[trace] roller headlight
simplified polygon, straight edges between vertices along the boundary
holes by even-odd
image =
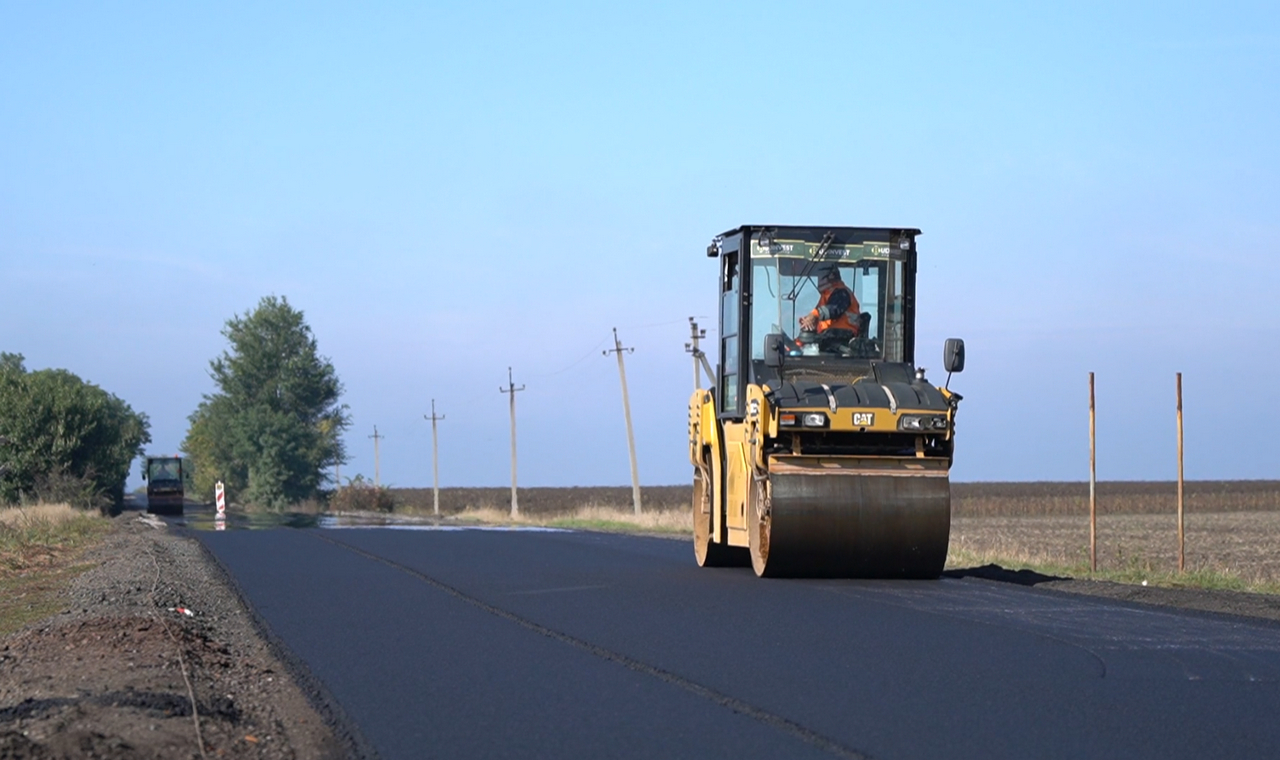
[[[801,413],[783,413],[779,414],[778,423],[780,427],[791,427],[824,428],[828,426],[828,418],[825,413],[817,412],[803,412]]]
[[[925,432],[948,429],[948,422],[947,417],[943,415],[904,415],[899,418],[899,429],[904,431],[919,432]]]

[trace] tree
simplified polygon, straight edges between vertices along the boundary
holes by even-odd
[[[103,497],[120,504],[123,498],[123,486],[133,459],[142,454],[144,444],[150,441],[148,418],[115,396],[63,369],[27,372],[22,355],[0,352],[0,502],[12,502],[28,496],[43,496],[42,490],[76,494],[77,506],[89,506]]]
[[[350,423],[346,406],[338,403],[343,389],[331,362],[317,354],[317,344],[302,312],[293,308],[284,297],[264,297],[254,310],[228,320],[222,332],[229,342],[229,349],[210,363],[210,374],[220,390],[207,396],[189,418],[190,426],[182,447],[190,462],[197,493],[211,493],[217,480],[248,503],[277,509],[315,495],[332,465],[346,462],[341,434]]]

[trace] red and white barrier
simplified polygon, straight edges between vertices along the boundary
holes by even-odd
[[[225,493],[224,484],[219,480],[215,486],[215,497],[217,517],[225,517],[226,507]]]

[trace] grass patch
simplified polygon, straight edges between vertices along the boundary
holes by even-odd
[[[509,511],[490,507],[471,508],[449,518],[461,522],[496,525],[547,527],[627,533],[650,533],[667,534],[675,536],[692,534],[690,514],[684,511],[667,510],[642,512],[638,517],[632,510],[605,506],[590,505],[566,512],[551,514],[521,515],[512,520]]]
[[[665,526],[646,527],[635,523],[617,520],[585,519],[569,517],[547,521],[547,527],[553,527],[570,529],[625,533],[659,533],[677,536],[686,534],[691,535],[691,530],[684,528],[680,528]]]
[[[64,566],[48,567],[18,575],[0,578],[0,637],[10,634],[31,623],[55,614],[64,608],[63,597],[71,582],[82,573],[93,567],[89,564],[71,563]]]
[[[30,623],[55,613],[62,607],[61,597],[72,580],[91,566],[76,561],[83,551],[101,538],[110,527],[111,521],[95,512],[76,510],[65,504],[50,505],[43,504],[27,507],[0,508],[0,635],[11,633]]]
[[[620,486],[522,487],[518,488],[518,499],[522,514],[557,517],[585,508],[608,507],[624,513],[633,509],[633,495],[631,486]],[[459,515],[463,512],[509,504],[510,487],[446,487],[439,490],[441,514],[446,515]],[[682,511],[691,507],[691,484],[663,486],[647,485],[642,487],[642,505],[644,512]],[[420,515],[433,512],[433,493],[431,488],[386,488],[394,500],[397,511],[409,511]]]
[[[0,577],[42,565],[45,560],[67,550],[77,548],[96,539],[109,528],[110,521],[96,512],[77,510],[65,504],[40,504],[26,507],[11,507],[0,509]]]

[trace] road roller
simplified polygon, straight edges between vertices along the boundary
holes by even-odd
[[[147,456],[145,460],[142,476],[147,482],[147,512],[159,514],[182,514],[184,505],[183,458],[175,456]]]
[[[937,578],[945,566],[950,530],[950,470],[959,394],[949,389],[951,374],[964,368],[964,341],[948,338],[943,348],[944,386],[934,386],[915,362],[914,318],[918,229],[846,227],[742,226],[716,236],[706,252],[719,263],[719,346],[710,388],[696,388],[689,402],[689,456],[694,469],[692,508],[695,556],[699,566],[751,566],[760,577]]]

